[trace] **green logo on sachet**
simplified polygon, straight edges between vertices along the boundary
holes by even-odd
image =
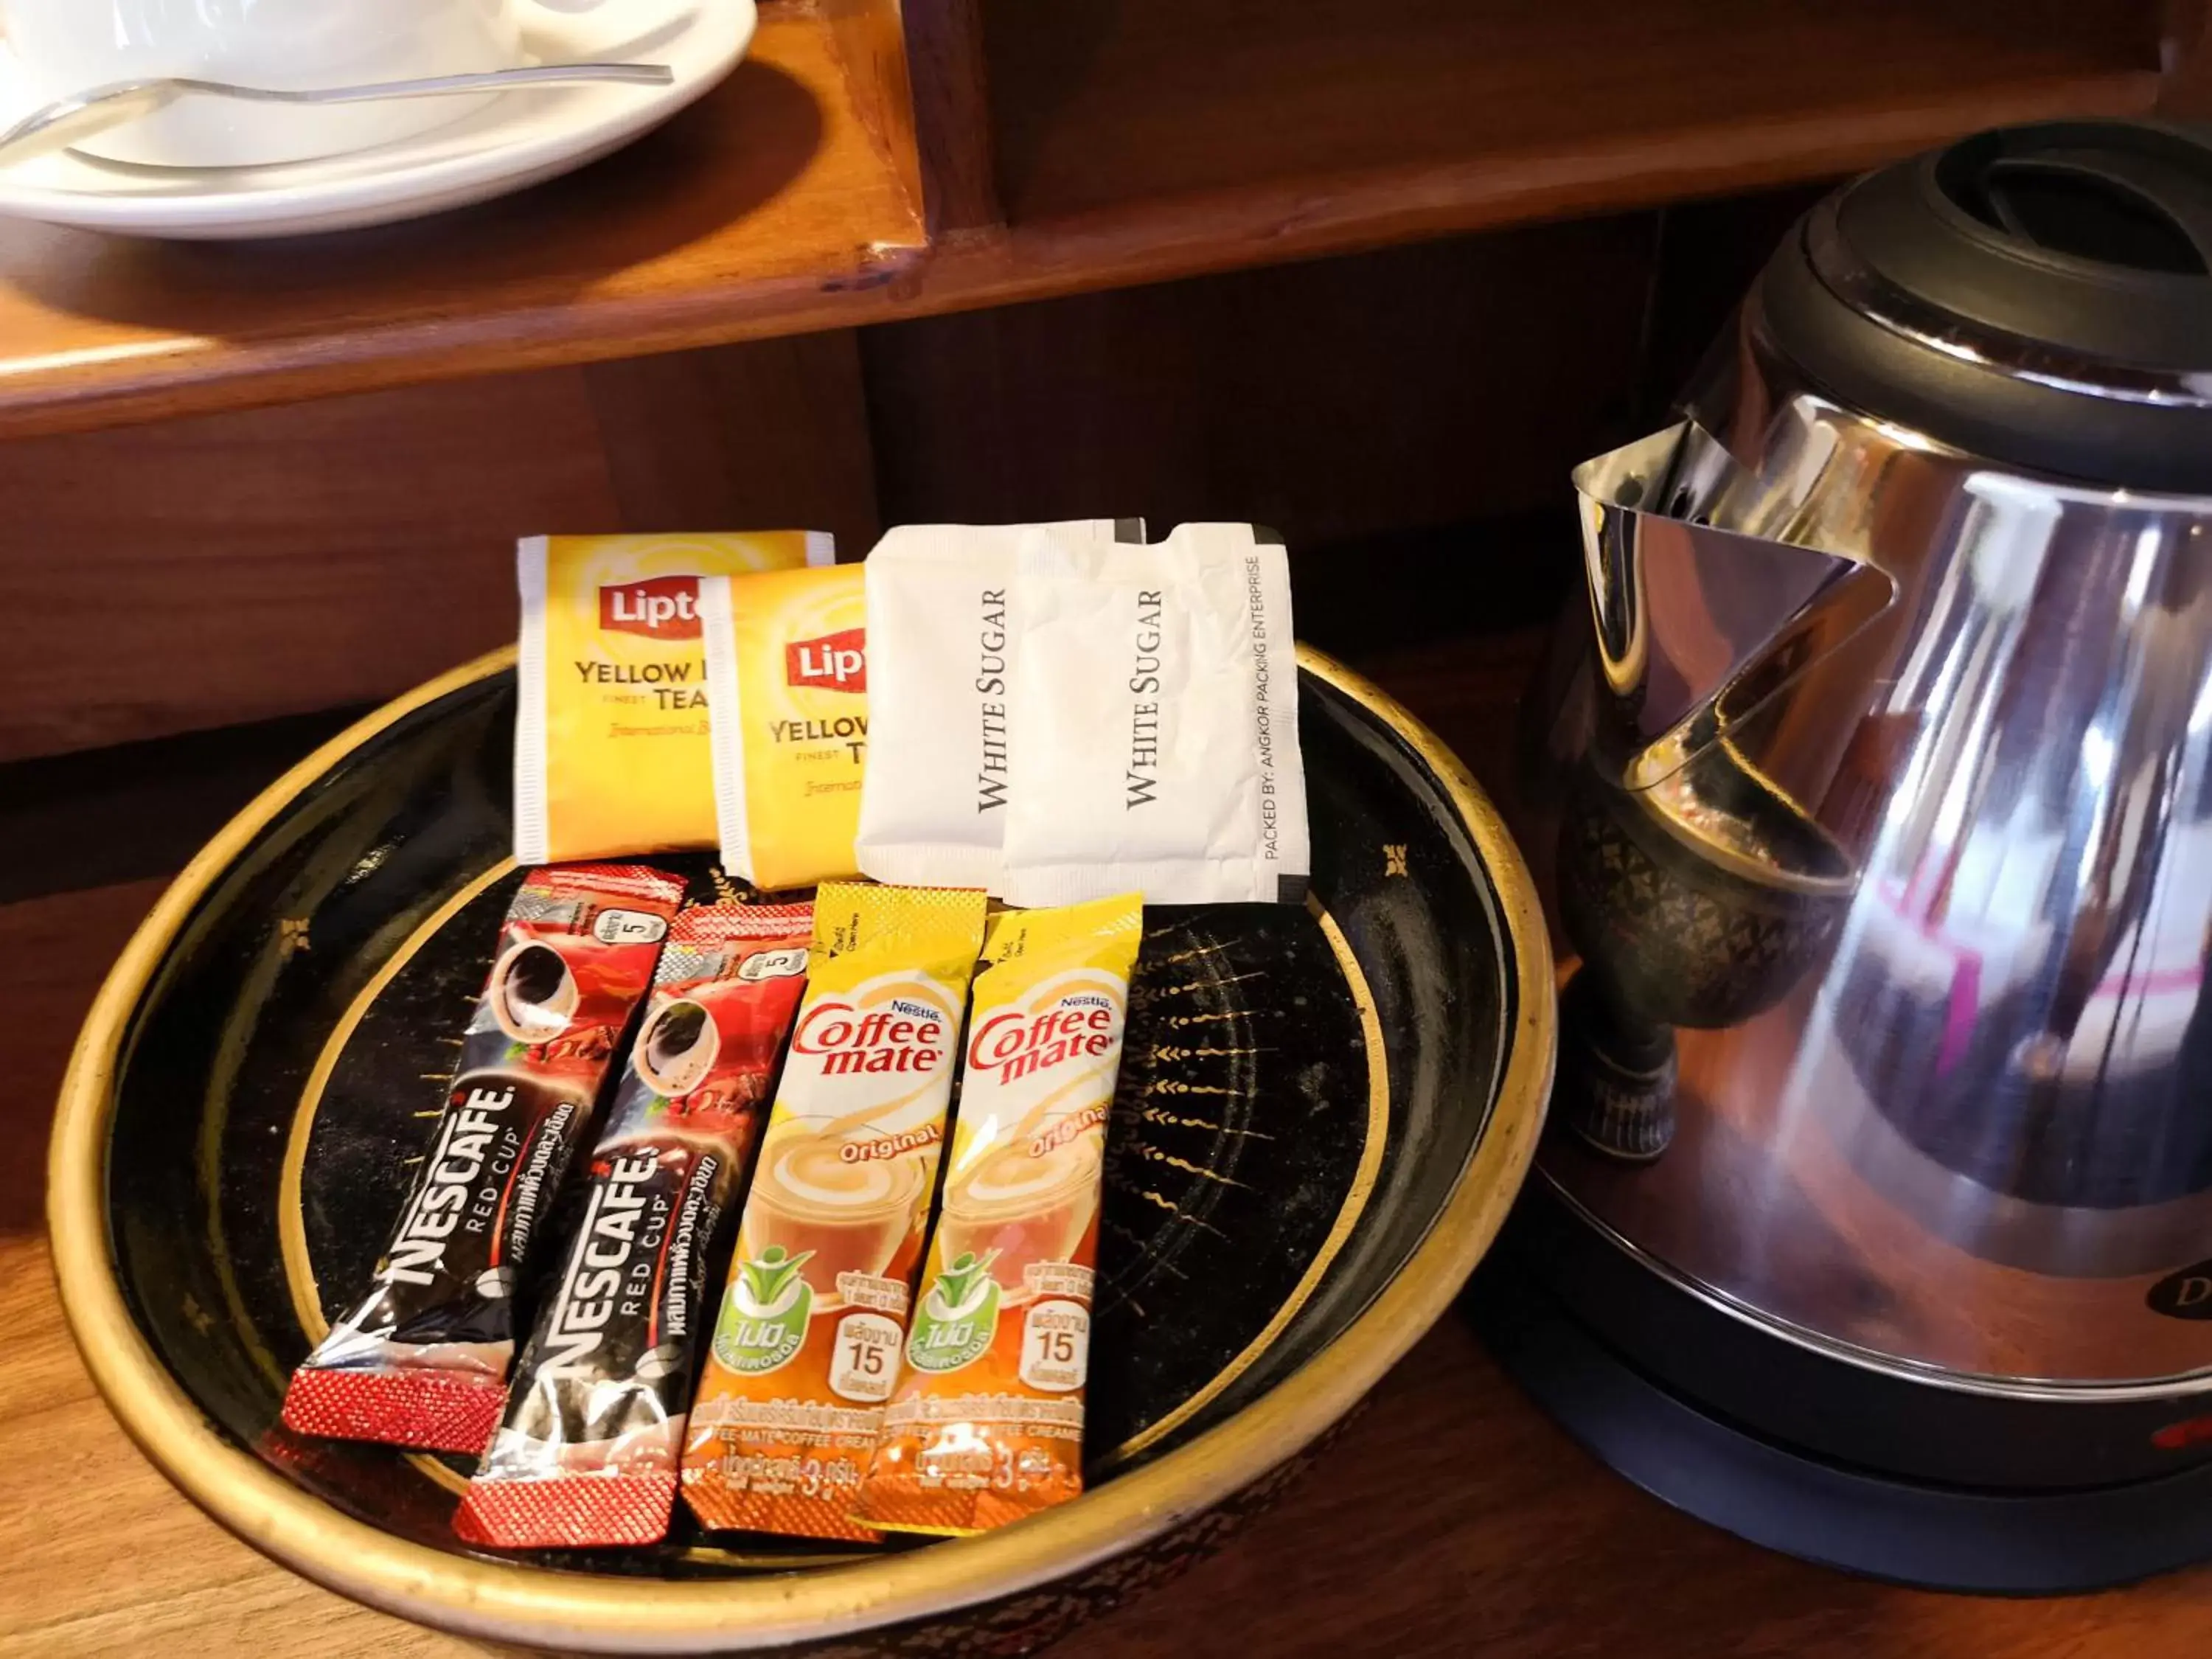
[[[967,1251],[941,1271],[920,1303],[908,1343],[908,1359],[918,1370],[933,1372],[951,1372],[971,1363],[988,1349],[995,1334],[1001,1289],[988,1271],[997,1253],[994,1249],[979,1260]]]
[[[716,1359],[732,1370],[750,1375],[774,1371],[791,1360],[804,1343],[813,1295],[800,1270],[814,1252],[787,1255],[781,1246],[770,1246],[756,1258],[740,1261],[711,1346]]]

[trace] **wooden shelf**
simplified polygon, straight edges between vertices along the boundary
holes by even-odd
[[[661,131],[570,179],[432,222],[281,245],[160,245],[15,222],[0,228],[0,435],[80,428],[354,389],[839,327],[1313,256],[1530,219],[1607,210],[1846,173],[1982,126],[2058,115],[2148,112],[2160,95],[2155,0],[905,0],[921,138],[908,104],[907,57],[890,0],[769,0],[751,57],[722,88]],[[933,246],[920,205],[926,156],[939,234]]]
[[[580,173],[515,197],[415,223],[275,243],[161,243],[0,220],[0,434],[96,425],[198,410],[802,330],[836,319],[836,294],[890,281],[917,258],[925,240],[909,143],[894,141],[904,69],[892,54],[896,89],[884,87],[856,6],[765,4],[750,56],[721,87],[659,131]]]
[[[1061,0],[1051,6],[998,0],[984,14],[1002,203],[1014,223],[1121,209],[1194,192],[1238,194],[1294,182],[1430,179],[1429,200],[1442,210],[1455,191],[1474,215],[1503,202],[1554,211],[1848,170],[1889,149],[1991,120],[2077,109],[2146,109],[2155,94],[2155,18],[2135,0]]]

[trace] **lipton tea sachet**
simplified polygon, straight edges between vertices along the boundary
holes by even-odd
[[[969,1024],[960,1109],[939,1214],[905,1348],[906,1364],[853,1516],[878,1529],[957,1534],[986,1530],[1073,1498],[1082,1491],[1081,1449],[1104,1140],[1126,1027],[1128,982],[1141,939],[1142,903],[1133,893],[1064,908],[1005,912],[991,920]]]
[[[879,540],[866,562],[867,655],[872,686],[872,744],[865,775],[855,848],[860,872],[884,882],[991,888],[998,881],[1009,777],[1007,753],[1010,652],[1007,608],[1015,556],[1025,526],[915,526],[893,528]],[[1141,520],[1090,520],[1047,526],[1055,533],[1088,543],[1143,542]]]
[[[1310,868],[1306,799],[1297,728],[1297,678],[1286,551],[1243,525],[1189,524],[1150,547],[1103,547],[1040,526],[1024,536],[1010,596],[1009,631],[1013,641],[1002,896],[1020,906],[1059,906],[1136,889],[1152,903],[1288,902],[1302,898]]]
[[[854,849],[870,733],[863,567],[849,565],[703,581],[700,594],[712,716],[713,777],[724,867],[763,889],[792,888],[860,873]]]
[[[711,534],[623,535],[532,538],[518,544],[518,574],[521,601],[514,787],[515,858],[523,864],[714,846],[716,830],[707,734],[708,703],[697,599],[700,577],[829,564],[835,550],[826,533],[793,531]]]
[[[684,1499],[703,1526],[836,1539],[873,1540],[875,1533],[848,1520],[895,1382],[943,1137],[966,988],[982,938],[986,899],[981,892],[825,884],[817,893],[808,983],[742,1215],[735,1255],[690,1421],[682,1469]]]
[[[503,1421],[455,1517],[456,1532],[470,1541],[506,1548],[650,1544],[665,1535],[675,1503],[681,1440],[694,1373],[694,1333],[706,1308],[708,1262],[719,1228],[764,1118],[775,1065],[804,986],[812,916],[807,905],[688,907],[675,918],[659,961],[650,1001],[592,1158],[582,1221],[559,1281],[519,1363]]]
[[[298,1432],[471,1453],[483,1450],[499,1418],[514,1343],[513,1297],[528,1251],[552,1206],[571,1155],[585,1136],[609,1061],[647,984],[684,887],[680,879],[637,866],[578,866],[530,871],[510,904],[490,974],[465,1036],[456,1076],[391,1243],[364,1297],[338,1321],[292,1377],[282,1409],[284,1425]]]

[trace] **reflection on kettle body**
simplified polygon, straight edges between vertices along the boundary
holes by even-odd
[[[1864,1317],[1765,1264],[1801,1259],[1806,1237],[1843,1237],[1871,1255],[1923,1238],[1934,1253],[1895,1275],[1935,1300],[1952,1258],[2065,1279],[2123,1278],[2185,1263],[2212,1237],[2212,1015],[2203,997],[2212,902],[2212,500],[2099,490],[2001,469],[1841,405],[1755,349],[1685,422],[1589,463],[1579,472],[1591,619],[1576,721],[1553,742],[1559,919],[1582,964],[1565,992],[1559,1119],[1615,1164],[1551,1157],[1553,1178],[1622,1235],[1730,1300],[1867,1352],[1964,1372],[2099,1377],[2090,1339],[1947,1331],[1938,1309],[1875,1297]],[[1709,1164],[1713,1136],[1664,1156],[1683,1111],[1726,1118],[1732,1165]],[[1726,1251],[1698,1212],[1730,1207]]]

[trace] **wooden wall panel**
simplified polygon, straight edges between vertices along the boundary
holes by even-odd
[[[1370,255],[879,326],[860,336],[884,521],[1023,520],[1081,514],[1146,514],[1161,532],[1188,518],[1255,520],[1278,526],[1297,548],[1557,504],[1573,463],[1624,426],[1635,383],[1657,222],[1646,214],[1565,224]]]
[[[865,550],[882,523],[1142,513],[1162,530],[1189,518],[1257,520],[1281,528],[1302,560],[1412,544],[1421,560],[1372,585],[1373,638],[1390,611],[1411,625],[1462,551],[1519,544],[1516,536],[1457,538],[1459,526],[1565,511],[1569,468],[1649,417],[1802,197],[1618,216],[847,332],[434,386],[0,447],[0,605],[21,645],[0,657],[0,762],[380,698],[513,635],[512,540],[533,532],[814,525]]]
[[[1092,215],[1173,197],[1244,191],[1278,179],[1317,217],[1352,179],[1386,180],[1409,198],[1426,194],[1445,172],[1467,165],[1469,188],[1522,191],[1526,210],[1558,212],[1598,203],[1651,202],[1863,164],[1992,124],[2146,107],[2154,93],[2160,0],[1607,0],[1571,7],[1508,0],[982,0],[1000,193],[1011,222]],[[1657,188],[1632,194],[1627,179],[1672,173]],[[1806,160],[1786,174],[1770,165],[1785,149]],[[2115,78],[2093,91],[2076,77]]]
[[[799,526],[831,529],[864,548],[876,530],[856,351],[850,334],[828,334],[662,358],[470,380],[95,434],[0,444],[0,594],[12,645],[0,658],[0,762],[382,697],[514,636],[513,541],[526,532]]]
[[[1742,297],[1801,216],[1835,186],[1836,180],[1825,180],[1756,195],[1670,205],[1659,212],[1659,252],[1636,402],[1639,430],[1662,422]]]
[[[879,532],[859,351],[854,333],[842,331],[606,362],[584,370],[620,525],[636,530],[797,526],[832,531],[849,557],[864,552]]]

